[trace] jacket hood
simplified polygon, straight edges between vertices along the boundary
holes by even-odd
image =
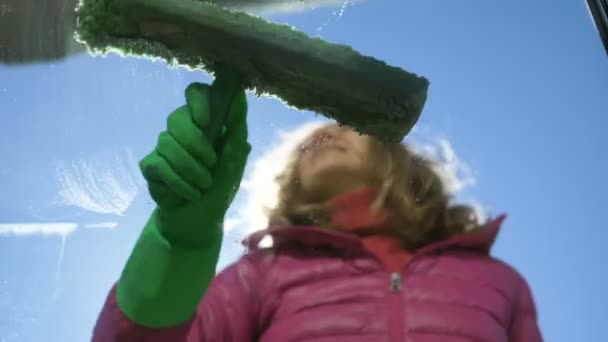
[[[358,254],[363,248],[361,239],[355,234],[314,226],[276,226],[255,232],[246,238],[243,243],[250,251],[261,249],[260,241],[269,235],[273,242],[272,248],[278,248],[294,246],[308,247],[313,248],[323,246],[329,246],[345,252]],[[503,214],[488,221],[484,226],[472,233],[457,235],[445,240],[439,241],[422,248],[417,253],[427,254],[449,249],[458,249],[475,250],[485,254],[489,253],[500,231],[502,223],[507,217]]]
[[[370,214],[369,208],[375,196],[375,191],[367,188],[336,197],[327,204],[332,213],[332,223],[337,226],[344,227],[344,230],[329,229],[311,225],[276,226],[255,232],[245,239],[243,243],[250,252],[261,248],[260,244],[261,240],[267,237],[272,237],[272,249],[303,247],[313,249],[320,247],[330,247],[346,254],[359,254],[364,250],[361,238],[352,232],[357,230],[380,226],[386,215],[381,211],[374,214]],[[489,220],[480,228],[473,232],[454,236],[448,239],[433,243],[417,251],[416,255],[420,253],[426,254],[448,249],[460,249],[475,250],[482,253],[488,254],[500,230],[500,226],[506,217],[504,214]]]

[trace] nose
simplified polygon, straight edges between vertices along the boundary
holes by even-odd
[[[342,128],[336,125],[325,127],[319,130],[303,142],[301,146],[303,150],[309,150],[327,143],[333,141],[333,142],[344,139],[343,138],[344,133]]]
[[[322,130],[310,138],[308,142],[306,144],[307,146],[312,148],[320,146],[335,139],[335,134],[329,130]]]
[[[332,125],[325,128],[320,132],[319,131],[320,135],[321,136],[325,139],[336,139],[341,140],[346,139],[349,134],[350,134],[352,130],[347,126],[343,125],[343,126],[336,125]]]
[[[313,137],[314,144],[323,144],[329,142],[344,142],[348,139],[349,128],[345,126],[331,125],[333,126],[326,127]]]

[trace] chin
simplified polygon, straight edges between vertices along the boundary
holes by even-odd
[[[316,173],[330,172],[351,172],[361,167],[359,160],[355,158],[351,155],[340,151],[329,150],[318,154],[311,158],[309,167]]]
[[[339,166],[320,168],[309,174],[308,180],[302,185],[306,185],[308,192],[315,197],[321,197],[325,199],[328,199],[336,195],[364,186],[366,177],[365,176],[360,168],[345,167],[342,163]]]

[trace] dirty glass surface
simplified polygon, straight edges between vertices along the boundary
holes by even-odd
[[[279,10],[266,0],[263,15],[334,42],[347,43],[362,52],[430,79],[429,97],[419,122],[406,140],[444,163],[443,173],[459,199],[478,206],[488,218],[503,212],[510,214],[494,248],[493,254],[515,266],[529,281],[538,306],[540,326],[547,341],[607,341],[608,335],[603,327],[608,284],[604,247],[608,237],[605,220],[608,164],[604,131],[608,124],[608,60],[584,1],[490,1],[470,3],[451,1],[343,1],[303,9],[301,1]],[[77,47],[62,45],[52,33],[64,30],[61,7],[45,33],[33,38],[25,23],[40,23],[36,6],[16,7],[17,1],[0,1],[0,24],[17,11],[23,11],[24,23],[3,26],[0,43],[0,115],[0,342],[45,341],[79,342],[88,340],[106,294],[118,277],[136,239],[154,206],[136,163],[154,147],[159,132],[165,128],[166,115],[184,103],[183,91],[190,82],[210,82],[213,78],[201,72],[167,68],[163,62],[115,56],[91,57]],[[276,189],[272,179],[280,169],[291,146],[324,119],[311,113],[291,110],[275,99],[249,97],[249,136],[253,148],[242,187],[229,213],[219,269],[236,260],[244,251],[239,240],[265,225],[261,207],[273,204]],[[14,42],[37,43],[43,59],[30,56],[35,62],[14,64]],[[57,53],[68,56],[55,60]]]

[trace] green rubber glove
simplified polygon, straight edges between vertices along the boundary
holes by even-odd
[[[251,147],[247,141],[248,131],[246,120],[247,107],[245,92],[241,90],[230,100],[225,127],[217,144],[212,144],[203,133],[214,115],[225,115],[212,113],[209,106],[216,98],[224,95],[204,84],[193,83],[186,90],[186,104],[168,116],[168,129],[160,134],[155,150],[140,162],[140,167],[149,187],[150,194],[157,204],[136,245],[118,283],[117,290],[118,305],[126,316],[139,324],[150,327],[164,327],[178,325],[192,318],[201,299],[215,274],[223,233],[222,229],[225,215],[239,187]]]

